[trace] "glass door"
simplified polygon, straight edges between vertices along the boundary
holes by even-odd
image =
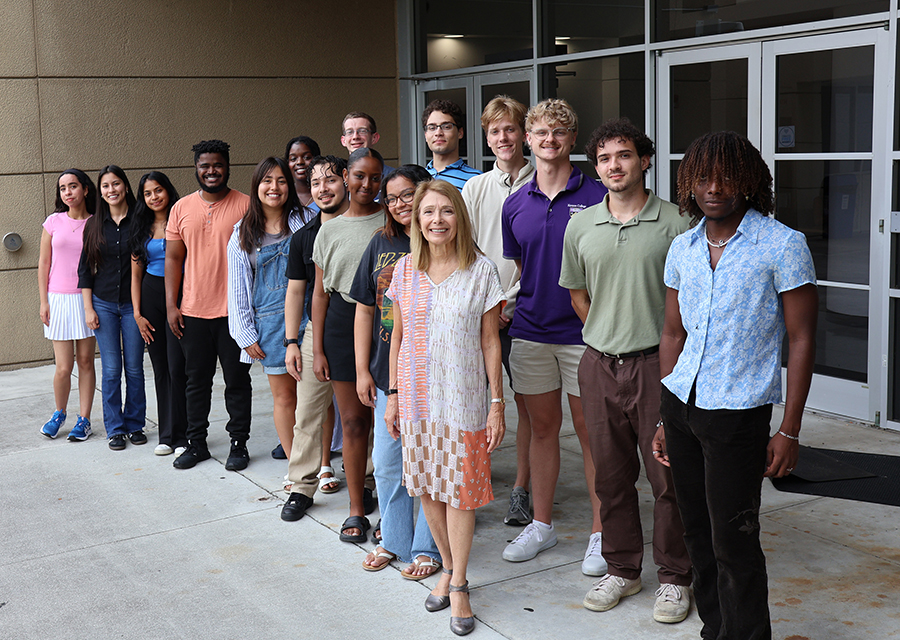
[[[760,43],[752,43],[691,51],[663,52],[658,70],[659,85],[657,163],[659,197],[672,201],[676,200],[675,188],[678,166],[689,144],[699,136],[711,131],[733,130],[747,136],[755,145],[759,146],[760,91]]]
[[[815,370],[808,406],[873,422],[885,396],[885,376],[880,355],[887,352],[877,328],[886,297],[875,293],[886,289],[880,277],[885,235],[879,231],[879,220],[889,219],[889,188],[884,169],[889,163],[883,149],[890,113],[876,114],[891,103],[886,87],[876,87],[876,62],[886,42],[887,31],[881,29],[777,41],[763,44],[763,73],[762,152],[774,176],[778,219],[805,234],[815,262],[819,291],[819,308]]]
[[[481,127],[480,118],[485,105],[497,95],[506,94],[529,106],[536,97],[532,94],[532,69],[521,69],[434,80],[418,83],[416,90],[416,113],[420,115],[431,101],[437,99],[451,100],[460,106],[465,114],[466,122],[463,138],[460,142],[460,157],[473,167],[483,171],[491,168],[494,161]],[[418,119],[410,129],[414,131],[417,162],[424,167],[432,157],[425,141],[421,123]]]

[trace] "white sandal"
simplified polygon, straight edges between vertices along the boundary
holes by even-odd
[[[292,489],[292,483],[289,479],[289,475],[285,475],[283,482],[283,491],[288,494],[290,494]]]
[[[330,466],[322,466],[317,476],[319,479],[319,489],[322,493],[329,494],[337,492],[340,488],[340,479],[335,476],[334,469]],[[329,477],[324,477],[322,476],[327,473],[333,474]],[[328,485],[334,485],[330,487],[330,489]]]

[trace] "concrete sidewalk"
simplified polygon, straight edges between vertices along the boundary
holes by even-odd
[[[277,444],[267,382],[259,367],[254,367],[254,414],[250,467],[240,474],[223,470],[228,449],[221,379],[216,380],[209,443],[214,459],[182,472],[172,468],[172,456],[154,457],[156,408],[148,359],[148,445],[112,452],[105,443],[98,390],[93,413],[94,436],[82,444],[64,441],[77,410],[77,385],[73,383],[69,419],[57,440],[47,440],[38,431],[52,412],[52,366],[0,373],[0,640],[136,638],[249,639],[450,638],[448,611],[430,614],[422,606],[435,578],[419,583],[400,579],[401,562],[377,573],[364,572],[360,566],[371,543],[357,546],[338,542],[337,530],[347,514],[347,491],[316,496],[316,502],[302,521],[287,524],[279,519],[286,462],[273,460],[268,453]],[[569,423],[564,426],[561,475],[554,514],[560,544],[529,562],[513,564],[499,558],[503,548],[520,530],[501,524],[515,472],[515,406],[506,408],[510,432],[493,458],[495,502],[479,511],[469,572],[472,605],[478,621],[473,638],[613,638],[698,639],[701,625],[694,609],[681,625],[662,625],[651,620],[656,578],[647,531],[643,591],[605,614],[586,611],[580,603],[594,580],[581,574],[580,565],[590,530],[590,516],[578,442]],[[892,507],[777,492],[767,480],[763,492],[763,545],[768,559],[771,612],[776,639],[900,638],[900,510]],[[812,414],[805,416],[803,442],[812,446],[900,455],[900,434]],[[642,518],[649,525],[651,500],[649,484],[641,478]]]

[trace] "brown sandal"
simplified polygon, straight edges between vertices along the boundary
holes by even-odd
[[[372,572],[380,571],[390,565],[391,562],[397,558],[396,555],[380,547],[377,547],[366,555],[366,560],[362,564],[364,570]],[[382,564],[375,566],[366,563],[370,556],[373,556],[373,560],[380,558],[386,558],[389,560]]]

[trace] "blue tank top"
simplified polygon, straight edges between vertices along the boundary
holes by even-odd
[[[146,244],[147,260],[147,273],[154,276],[164,277],[165,273],[165,238],[159,239],[149,239]]]

